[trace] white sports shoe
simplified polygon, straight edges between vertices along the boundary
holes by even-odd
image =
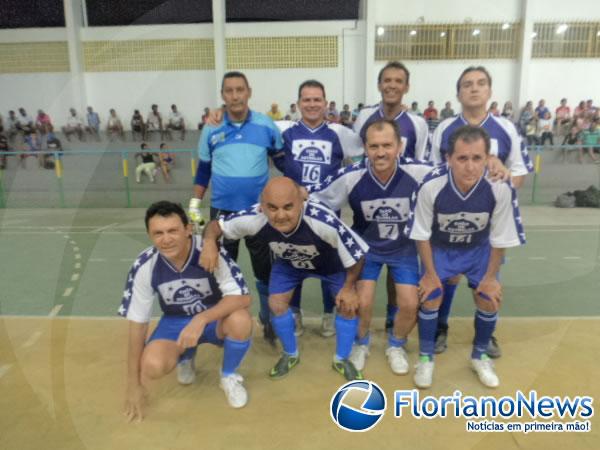
[[[434,362],[427,357],[421,357],[419,362],[416,366],[416,372],[415,370],[414,381],[415,385],[420,388],[427,388],[431,387],[432,383],[433,374],[434,368]]]
[[[403,347],[391,347],[391,346],[386,349],[385,353],[386,355],[391,369],[394,374],[403,375],[408,373],[409,369],[409,365],[406,352]]]
[[[242,383],[243,383],[243,377],[235,372],[234,374],[227,376],[222,376],[220,382],[220,386],[224,391],[229,405],[234,408],[243,408],[247,403],[248,399],[248,395],[246,390]]]
[[[195,365],[194,361],[195,357],[183,360],[179,362],[176,367],[177,371],[177,379],[180,384],[185,385],[189,385],[194,383],[196,378]]]
[[[482,384],[486,386],[491,388],[495,388],[499,386],[499,379],[494,370],[494,365],[492,360],[484,353],[480,359],[471,359],[472,369],[477,373],[478,377]]]
[[[303,314],[301,310],[293,313],[295,324],[295,329],[294,333],[296,337],[300,337],[304,334],[305,330],[303,323]]]
[[[320,332],[321,336],[326,337],[331,337],[336,334],[335,325],[335,317],[334,313],[324,313],[322,317],[321,329]]]
[[[366,345],[357,345],[353,345],[351,353],[348,359],[350,360],[358,371],[362,371],[365,366],[366,360],[369,354],[369,347]]]

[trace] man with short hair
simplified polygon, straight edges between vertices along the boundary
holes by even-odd
[[[6,123],[6,132],[9,142],[14,142],[14,138],[16,137],[19,132],[18,124],[18,120],[14,110],[10,110]]]
[[[159,131],[161,140],[164,139],[164,133],[163,122],[162,117],[158,110],[158,104],[151,104],[151,110],[148,114],[146,124],[146,135],[149,140],[148,133],[153,133],[151,132]]]
[[[135,109],[130,121],[132,138],[133,141],[136,141],[136,137],[138,134],[143,142],[145,139],[145,125],[143,117],[138,109]]]
[[[100,134],[100,125],[101,121],[97,112],[96,113],[90,105],[87,109],[87,116],[86,114],[87,124],[86,131],[95,137],[97,141],[101,141]]]
[[[482,66],[470,66],[463,71],[459,77],[456,84],[457,96],[463,110],[457,117],[445,120],[439,125],[433,135],[431,149],[431,158],[434,163],[440,163],[445,161],[452,134],[458,128],[468,124],[481,127],[489,134],[491,145],[490,154],[487,160],[491,176],[506,169],[511,173],[513,185],[518,188],[523,184],[525,176],[534,169],[529,157],[523,141],[512,122],[504,117],[495,117],[488,112],[487,106],[492,94],[492,79],[486,68]],[[436,352],[440,353],[446,350],[447,342],[448,320],[454,295],[461,277],[448,280],[444,287],[444,297],[440,313],[438,339],[436,346]],[[501,350],[495,337],[491,338],[488,356],[495,358],[500,357]]]
[[[136,167],[135,173],[136,177],[136,183],[141,183],[141,177],[142,173],[146,174],[146,175],[150,180],[153,184],[155,182],[156,166],[157,158],[155,153],[148,151],[148,147],[146,143],[142,143],[140,146],[141,151],[136,153],[133,158],[137,160],[139,158],[140,162]]]
[[[136,259],[128,275],[119,314],[129,320],[128,368],[125,413],[129,421],[144,419],[144,401],[149,382],[163,377],[177,368],[177,378],[180,384],[188,385],[195,381],[194,358],[198,344],[209,343],[224,348],[220,377],[220,386],[224,391],[230,407],[241,408],[247,403],[247,394],[237,370],[249,348],[253,321],[248,311],[251,300],[239,268],[223,248],[218,255],[219,267],[212,273],[208,273],[195,263],[203,252],[201,238],[192,234],[192,227],[181,205],[166,201],[159,201],[148,207],[145,218],[146,230],[153,246],[143,251]],[[154,299],[158,299],[163,314],[152,334],[146,340]]]
[[[267,112],[267,116],[269,117],[274,121],[281,120],[283,119],[283,115],[279,109],[277,103],[272,103],[270,110]]]
[[[370,348],[370,325],[375,299],[376,284],[382,267],[386,265],[392,274],[395,291],[395,305],[399,311],[395,316],[394,324],[388,335],[388,346],[385,352],[392,371],[399,375],[408,373],[409,365],[404,348],[409,334],[416,322],[418,303],[416,286],[419,280],[419,266],[414,242],[404,237],[402,232],[409,218],[411,197],[424,177],[431,169],[430,164],[416,163],[409,159],[401,159],[401,138],[396,123],[389,119],[382,118],[369,124],[366,131],[366,159],[349,167],[340,169],[333,177],[329,177],[323,185],[318,184],[310,186],[311,198],[315,198],[336,210],[347,204],[351,207],[354,219],[352,229],[366,241],[369,247],[358,285],[360,325],[350,359],[358,370],[363,370]]]
[[[423,114],[424,119],[427,121],[438,118],[438,112],[434,105],[434,102],[435,101],[431,100],[428,102],[428,106],[425,110]]]
[[[179,138],[183,141],[185,138],[185,134],[186,130],[185,125],[185,121],[182,115],[178,110],[176,105],[172,103],[171,107],[171,111],[169,115],[169,121],[167,125],[166,129],[172,140],[171,130],[180,131],[181,133]]]
[[[109,141],[113,142],[113,136],[118,135],[123,141],[125,140],[124,129],[122,122],[120,118],[117,114],[114,108],[109,109],[109,116],[107,122],[107,127],[106,131]]]
[[[275,177],[268,182],[262,193],[260,203],[247,210],[210,222],[205,229],[204,244],[201,264],[209,273],[216,267],[217,241],[221,236],[232,239],[252,236],[268,244],[275,257],[270,275],[268,291],[272,325],[283,346],[283,354],[268,375],[273,379],[283,378],[300,362],[294,321],[289,304],[294,291],[307,277],[315,277],[326,281],[335,300],[338,313],[335,320],[336,334],[336,352],[331,366],[347,380],[362,379],[362,375],[348,359],[359,322],[355,316],[358,305],[356,285],[368,247],[363,240],[341,221],[332,210],[319,203],[304,200],[303,192],[294,181],[286,177]]]
[[[79,141],[85,141],[84,130],[84,123],[83,119],[79,116],[77,112],[74,108],[69,108],[69,114],[66,125],[62,127],[62,131],[67,140],[70,142],[70,136],[73,134],[77,134]]]
[[[454,116],[454,110],[452,109],[451,102],[449,101],[445,103],[445,107],[441,110],[440,115],[441,120],[445,120],[446,119]]]
[[[199,161],[194,184],[194,197],[190,201],[189,213],[194,222],[203,222],[200,207],[210,181],[211,185],[210,214],[211,219],[234,212],[248,209],[258,201],[261,192],[269,178],[268,157],[273,157],[281,152],[283,145],[280,132],[271,119],[265,115],[250,109],[248,103],[253,92],[244,73],[233,71],[225,74],[222,81],[221,96],[226,105],[221,124],[215,125],[207,124],[203,127],[199,142]],[[245,239],[249,251],[261,303],[261,309],[268,317],[268,284],[271,267],[269,246],[252,236]],[[224,245],[233,259],[237,260],[239,245],[239,240],[225,240]],[[270,322],[264,318],[265,336],[269,341],[274,339]]]
[[[450,139],[447,151],[447,165],[435,167],[421,185],[413,203],[413,215],[406,229],[406,235],[415,240],[425,272],[420,281],[418,291],[421,304],[419,315],[420,360],[414,376],[416,387],[427,388],[432,384],[434,364],[433,358],[436,338],[438,313],[442,300],[442,283],[464,273],[469,283],[477,308],[475,315],[475,336],[471,356],[472,368],[486,387],[497,387],[500,383],[486,351],[495,327],[502,296],[502,288],[498,280],[498,273],[504,257],[504,249],[524,244],[525,240],[516,192],[509,182],[491,182],[487,177],[486,167],[491,148],[489,135],[481,126],[465,125],[455,130]]]
[[[300,120],[301,116],[299,110],[298,112],[297,106],[295,103],[291,103],[293,104],[290,104],[290,108],[287,113],[286,116],[289,118],[286,120],[296,121]]]

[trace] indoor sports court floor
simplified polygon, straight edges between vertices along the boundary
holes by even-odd
[[[279,355],[258,335],[241,370],[251,399],[243,410],[231,410],[218,386],[220,351],[214,348],[202,348],[197,359],[199,374],[196,384],[182,388],[172,375],[153,387],[145,421],[140,424],[127,424],[120,413],[124,393],[127,323],[116,316],[127,271],[137,253],[150,244],[143,229],[143,209],[0,209],[0,253],[2,257],[0,315],[0,449],[181,449],[185,448],[270,449],[456,448],[465,449],[600,449],[600,420],[592,418],[591,433],[466,433],[464,419],[394,419],[391,403],[383,420],[371,432],[352,434],[339,430],[329,418],[329,401],[344,380],[329,368],[335,340],[317,336],[320,309],[317,284],[309,283],[302,295],[309,329],[300,340],[302,362],[287,379],[272,383],[265,375]],[[540,395],[589,395],[600,400],[598,369],[600,332],[600,211],[588,209],[560,210],[549,207],[522,207],[528,240],[527,246],[510,251],[502,273],[506,296],[497,333],[505,355],[496,364],[502,385],[494,392],[481,386],[468,366],[472,328],[472,301],[467,290],[461,285],[455,304],[447,353],[438,356],[433,388],[426,392],[431,395],[451,395],[456,389],[471,395],[511,395],[536,389]],[[379,291],[375,337],[364,376],[378,383],[387,393],[389,403],[394,389],[413,389],[411,376],[392,376],[383,354],[385,346],[382,329],[383,291]],[[417,359],[417,339],[414,331],[408,345],[412,364]],[[250,266],[245,252],[240,262],[246,274]]]

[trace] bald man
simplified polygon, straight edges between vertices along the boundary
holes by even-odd
[[[364,261],[364,255],[368,250],[367,244],[336,216],[334,212],[320,203],[305,200],[300,187],[288,177],[277,177],[270,180],[261,194],[261,202],[250,209],[210,222],[205,230],[204,246],[200,263],[209,272],[215,271],[218,260],[217,240],[222,236],[230,240],[253,236],[268,244],[275,258],[269,282],[269,303],[272,325],[283,346],[283,354],[268,375],[273,379],[282,378],[299,363],[299,358],[293,314],[289,307],[293,292],[306,278],[313,277],[326,281],[335,300],[338,313],[335,320],[336,336],[336,350],[332,368],[349,380],[362,379],[362,375],[349,359],[358,324],[356,314],[359,305],[356,286]]]

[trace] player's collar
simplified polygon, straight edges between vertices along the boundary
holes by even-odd
[[[463,194],[456,184],[454,180],[452,171],[449,165],[447,167],[448,173],[448,177],[450,181],[451,186],[453,190],[460,199],[466,202],[470,197],[477,189],[482,180],[488,175],[488,171],[486,167],[483,175],[479,179],[469,190],[466,194]]]
[[[312,128],[301,119],[299,122],[302,126],[312,133],[314,133],[321,129],[322,128],[328,125],[327,121],[322,121],[321,124],[314,128]]]
[[[235,122],[230,119],[229,114],[225,111],[223,115],[223,122],[229,125],[233,125],[235,123],[241,123],[242,125],[250,121],[252,117],[252,110],[249,109],[246,117],[244,121],[242,122]]]
[[[475,126],[481,127],[485,126],[484,125],[491,116],[492,115],[488,112],[482,121],[478,124]],[[464,116],[463,112],[461,112],[459,116],[460,120],[466,125],[470,125],[470,124],[466,119]]]
[[[378,111],[381,118],[385,118],[384,110],[383,109],[383,104],[381,101],[379,104]],[[402,116],[405,114],[405,110],[401,110],[400,113],[395,116],[392,120],[396,121],[397,120]]]
[[[367,158],[366,160],[367,169],[369,174],[369,175],[376,184],[383,190],[387,190],[387,189],[394,178],[395,177],[398,170],[398,165],[397,163],[394,167],[394,171],[388,180],[384,185],[375,174],[370,162]]]
[[[189,265],[191,261],[197,244],[195,236],[192,235],[190,241],[190,249],[186,261],[180,271],[175,267],[168,258],[164,257],[159,251],[158,253],[162,259],[173,272],[178,273],[182,273],[186,270]]]

